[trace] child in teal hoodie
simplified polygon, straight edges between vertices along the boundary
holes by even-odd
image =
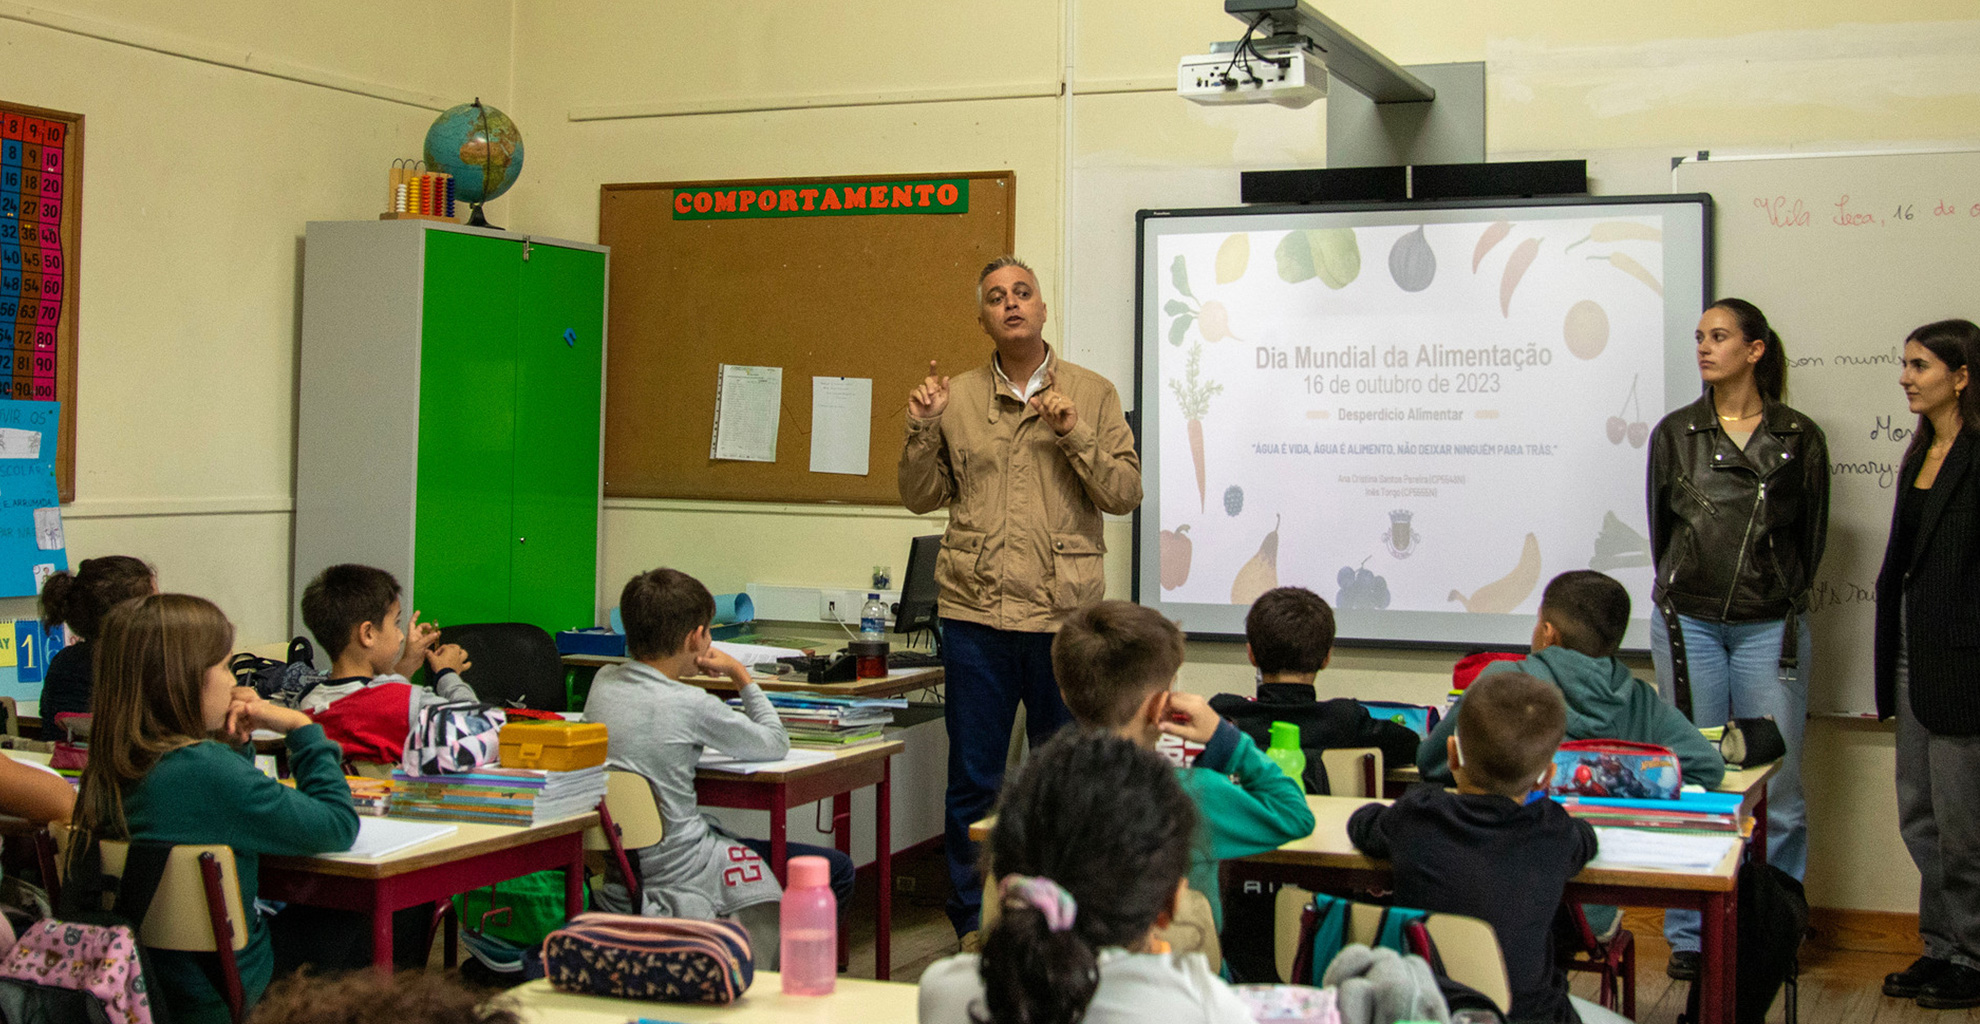
[[[1177,626],[1152,609],[1124,601],[1101,601],[1078,608],[1066,618],[1052,644],[1053,669],[1064,699],[1079,727],[1115,732],[1152,750],[1164,733],[1204,747],[1191,767],[1179,769],[1179,781],[1198,807],[1203,821],[1188,875],[1189,885],[1208,899],[1218,928],[1223,927],[1218,881],[1218,862],[1265,852],[1312,834],[1315,820],[1301,788],[1261,752],[1253,741],[1214,712],[1203,697],[1172,689],[1184,657],[1184,637]]]
[[[1616,739],[1656,744],[1671,749],[1678,757],[1684,783],[1712,787],[1722,780],[1725,763],[1717,750],[1686,717],[1661,699],[1653,686],[1637,679],[1615,655],[1627,626],[1631,599],[1620,583],[1599,572],[1578,569],[1553,578],[1544,592],[1529,657],[1523,661],[1500,661],[1487,666],[1480,676],[1509,671],[1526,673],[1558,685],[1567,704],[1567,739]],[[1446,761],[1446,739],[1456,730],[1456,711],[1445,716],[1419,748],[1417,762],[1424,779],[1449,785],[1453,777]]]

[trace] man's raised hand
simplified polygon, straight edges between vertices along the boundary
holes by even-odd
[[[931,419],[941,416],[948,403],[950,378],[937,374],[937,361],[930,360],[928,374],[922,383],[911,393],[909,401],[909,414],[917,419]]]

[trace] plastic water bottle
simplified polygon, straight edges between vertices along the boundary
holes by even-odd
[[[881,601],[878,593],[870,593],[860,612],[860,640],[885,640],[887,609],[885,604]]]
[[[1303,775],[1306,764],[1306,757],[1300,745],[1300,730],[1297,724],[1276,721],[1270,724],[1269,747],[1265,753],[1268,759],[1277,764],[1284,773],[1299,786],[1302,793],[1306,792]]]
[[[837,973],[837,901],[830,884],[830,867],[825,857],[801,856],[787,860],[788,886],[784,892],[780,909],[780,966],[782,991],[789,995],[812,996],[833,994]]]

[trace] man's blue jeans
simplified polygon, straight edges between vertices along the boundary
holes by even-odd
[[[1787,681],[1781,679],[1780,657],[1785,621],[1721,622],[1679,615],[1689,670],[1693,722],[1702,727],[1723,726],[1730,718],[1773,717],[1786,744],[1786,757],[1767,785],[1767,862],[1801,880],[1807,860],[1806,810],[1800,774],[1809,674],[1812,657],[1812,633],[1807,615],[1798,617],[1798,666]],[[1651,624],[1652,655],[1660,693],[1667,702],[1675,702],[1674,676],[1667,630],[1661,611],[1653,609]],[[1699,950],[1700,916],[1694,911],[1670,910],[1665,914],[1665,933],[1672,950]]]
[[[1037,747],[1072,720],[1053,675],[1050,652],[1054,634],[1004,631],[970,622],[942,620],[945,679],[945,720],[949,744],[948,776],[945,805],[945,845],[952,888],[946,909],[958,936],[978,928],[982,883],[978,870],[978,845],[968,838],[968,826],[991,813],[1003,781],[1016,709],[1021,700],[1026,709],[1026,729],[1031,746]]]

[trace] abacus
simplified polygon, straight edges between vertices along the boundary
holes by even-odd
[[[380,215],[380,220],[419,219],[455,222],[455,187],[453,175],[427,171],[425,161],[399,158],[393,160],[388,175],[388,210]]]

